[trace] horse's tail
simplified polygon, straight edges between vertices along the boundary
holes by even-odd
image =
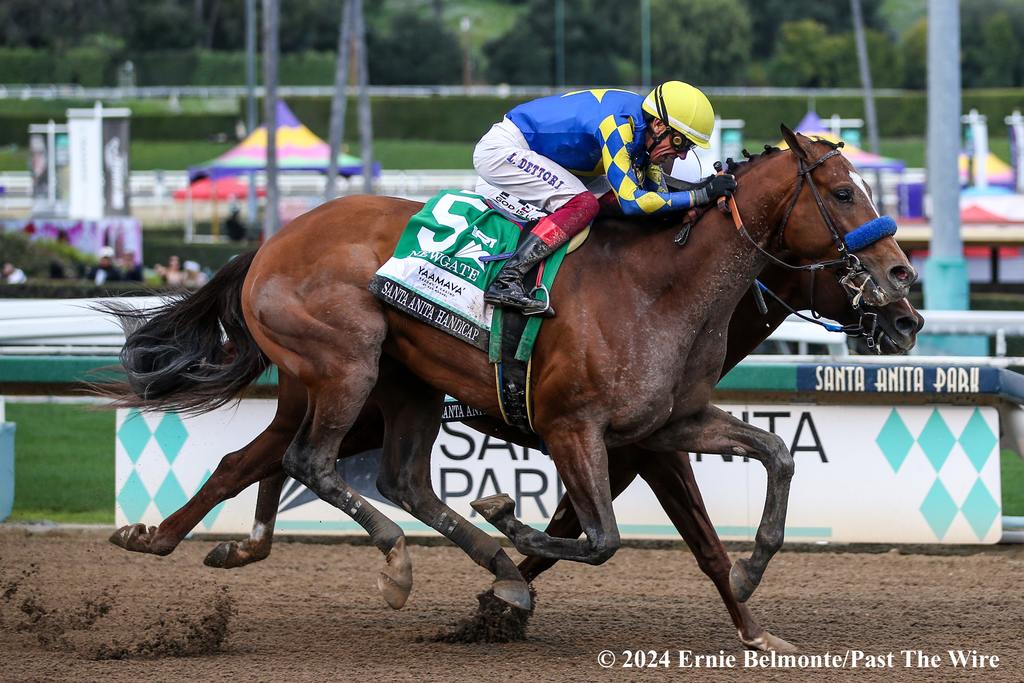
[[[101,304],[100,308],[117,316],[126,334],[126,342],[119,356],[126,377],[121,381],[94,385],[98,393],[113,399],[114,406],[189,413],[202,413],[224,405],[237,397],[242,390],[260,376],[269,365],[269,361],[256,343],[246,326],[241,309],[241,294],[243,282],[256,254],[256,250],[236,257],[218,271],[208,283],[197,291],[175,299],[155,309],[141,310],[121,304]]]

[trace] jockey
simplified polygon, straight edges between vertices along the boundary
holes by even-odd
[[[511,256],[485,294],[484,300],[491,304],[522,309],[525,314],[554,315],[548,303],[529,297],[522,280],[528,270],[592,222],[602,205],[616,205],[627,215],[648,215],[681,210],[715,201],[735,189],[735,179],[729,175],[714,176],[691,191],[668,192],[663,177],[677,158],[682,159],[694,145],[707,149],[714,124],[714,111],[707,97],[697,88],[679,81],[670,81],[656,87],[646,98],[626,90],[608,89],[583,90],[537,99],[515,107],[485,134],[474,149],[474,166],[481,179],[476,190],[487,197],[501,190],[551,213],[539,222]]]

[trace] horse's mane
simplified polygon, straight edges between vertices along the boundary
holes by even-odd
[[[724,165],[725,172],[734,175],[738,180],[752,168],[757,167],[759,161],[766,158],[775,158],[780,152],[787,151],[779,147],[766,144],[761,152],[752,155],[746,148],[742,150],[743,159],[738,160],[727,158]],[[632,223],[640,221],[653,228],[679,228],[680,224],[678,220],[679,214],[665,214],[661,215],[629,217],[621,216],[613,216],[601,217],[602,221],[610,223]],[[683,213],[682,225],[694,226],[710,211],[716,208],[713,204],[694,208]],[[836,143],[816,136],[809,138],[812,142],[824,144],[831,149],[844,147],[842,142]]]
[[[752,154],[745,149],[741,150],[745,159],[739,161],[729,158],[725,161],[725,171],[738,177],[747,171],[753,163],[768,156],[772,156],[783,150],[778,147],[766,144],[761,152],[756,154]],[[843,141],[835,142],[816,136],[807,138],[813,142],[822,144],[826,146],[830,149],[836,149],[844,147]]]

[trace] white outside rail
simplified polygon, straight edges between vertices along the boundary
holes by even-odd
[[[0,99],[28,100],[32,99],[53,100],[57,99],[98,100],[167,99],[184,97],[213,98],[239,98],[247,96],[246,86],[151,86],[126,88],[114,87],[85,87],[73,84],[0,84]],[[368,86],[370,96],[393,97],[508,97],[531,98],[596,87],[592,84],[560,87],[544,86],[516,86],[501,84],[497,85],[462,86],[452,85],[416,86]],[[837,96],[862,96],[862,89],[851,88],[723,87],[700,86],[708,96],[725,95],[749,97],[766,96],[832,97]],[[316,86],[278,86],[278,97],[332,97],[335,88],[330,85]],[[913,91],[877,88],[875,94],[881,96],[899,96]],[[349,86],[345,92],[352,98],[358,94],[358,88]],[[255,91],[256,97],[263,97],[263,86],[258,86]],[[640,86],[625,87],[638,92],[643,91]]]
[[[148,309],[164,301],[161,297],[125,297],[113,299],[0,299],[0,346],[5,354],[14,352],[11,347],[91,347],[120,347],[125,340],[119,326],[111,317],[93,308],[97,303],[114,301]],[[980,334],[1004,339],[1008,336],[1024,336],[1024,312],[1010,311],[921,311],[926,321],[922,333],[937,334]],[[771,341],[793,342],[801,345],[814,344],[827,347],[832,358],[847,356],[846,336],[792,316],[769,337]],[[869,356],[877,361],[879,357]]]

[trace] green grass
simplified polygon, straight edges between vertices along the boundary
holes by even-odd
[[[29,171],[27,152],[24,147],[5,146],[0,148],[0,171]]]
[[[374,140],[374,155],[380,162],[383,169],[449,169],[464,170],[473,168],[472,157],[474,143],[438,142],[423,140],[392,140]],[[349,153],[358,154],[358,148],[353,148]]]
[[[385,170],[448,169],[463,170],[472,168],[473,143],[443,142],[420,140],[379,139],[374,141],[375,156]],[[132,144],[132,167],[137,170],[182,170],[214,158],[232,147],[234,143],[197,142],[165,142],[135,139]],[[883,155],[903,160],[910,167],[924,167],[926,140],[922,138],[890,138],[881,140],[881,150]],[[0,171],[27,171],[27,153],[24,147],[0,147]],[[1006,162],[1009,158],[1009,139],[995,138],[990,141],[991,151]],[[747,140],[744,147],[753,152],[760,150],[766,141]],[[345,152],[359,155],[359,145],[347,145]]]
[[[220,143],[200,141],[192,142],[166,142],[137,140],[131,143],[131,165],[134,170],[183,170],[210,160],[222,154],[233,147],[235,143]]]
[[[924,168],[926,161],[926,152],[927,140],[922,137],[911,137],[907,138],[881,138],[880,143],[880,153],[885,156],[904,161],[907,167]],[[990,138],[990,151],[1009,164],[1009,138]],[[769,141],[745,140],[744,145],[751,153],[760,151],[766,143],[775,144],[780,140],[776,139]],[[867,148],[866,136],[862,147]]]
[[[21,404],[8,402],[6,409],[7,420],[17,424],[15,438],[15,498],[11,521],[32,521],[47,520],[63,523],[95,523],[114,524],[114,412],[80,405],[54,404]]]
[[[175,103],[168,99],[149,99],[121,100],[103,103],[108,107],[128,107],[134,115],[188,113],[241,114],[239,98],[229,97],[183,97]],[[9,99],[0,99],[0,114],[32,115],[39,118],[39,123],[45,123],[49,117],[61,124],[66,118],[66,109],[71,108],[90,108],[94,106],[94,100],[53,100],[35,99],[31,100]]]
[[[472,168],[473,143],[441,142],[422,140],[379,139],[374,141],[374,153],[384,169],[451,169],[460,170]],[[182,170],[209,160],[223,153],[232,147],[234,143],[197,142],[164,142],[145,140],[134,140],[131,146],[131,167],[136,170]],[[28,171],[27,150],[23,147],[0,147],[0,171]],[[346,153],[359,155],[359,149],[355,144],[345,148]]]
[[[1003,510],[1003,514],[1009,516],[1024,516],[1024,460],[1011,450],[1003,450],[1001,460],[1001,479]]]

